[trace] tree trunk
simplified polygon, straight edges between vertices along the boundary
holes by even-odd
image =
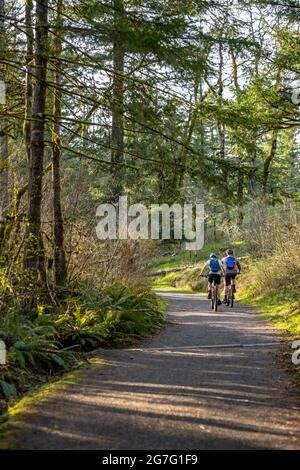
[[[239,173],[238,177],[237,192],[237,225],[240,230],[243,226],[244,216],[244,186],[245,178],[243,173]],[[237,57],[232,47],[230,49],[230,53],[233,79],[236,101],[238,105],[240,102],[241,94],[241,90],[239,82],[238,73],[238,66]],[[242,153],[239,157],[240,165],[242,165]]]
[[[223,71],[224,65],[223,48],[222,50],[223,45],[221,41],[219,44],[219,60],[218,83],[218,101],[220,106],[224,105],[223,104],[223,94],[224,90],[223,79]],[[218,154],[219,158],[225,161],[226,155],[226,129],[224,123],[217,121],[217,129],[219,144],[219,149]],[[222,177],[225,189],[227,189],[228,185],[228,171],[224,165],[222,168]],[[226,224],[230,223],[230,212],[228,207],[224,205],[224,209],[223,222]]]
[[[244,219],[244,213],[243,209],[244,201],[244,175],[240,174],[238,178],[238,188],[237,193],[238,211],[237,224],[240,229],[242,228]]]
[[[123,116],[124,112],[124,55],[125,57],[124,48],[122,42],[122,37],[120,34],[120,30],[122,26],[124,15],[124,4],[123,0],[113,0],[114,14],[113,52],[113,68],[114,72],[112,90],[113,90],[112,103],[112,113],[111,162],[114,163],[122,163],[124,150],[124,120]],[[111,196],[111,201],[117,204],[119,196],[122,194],[122,172],[120,167],[114,165],[112,169]]]
[[[278,139],[278,131],[279,130],[275,129],[272,134],[272,139],[270,151],[268,157],[266,158],[264,162],[263,175],[263,196],[266,197],[267,191],[268,180],[270,172],[271,165],[276,154]]]
[[[255,148],[250,156],[251,165],[251,169],[249,172],[248,188],[250,197],[253,199],[257,196],[256,191],[255,176],[257,168],[257,153]]]
[[[27,225],[24,258],[24,266],[28,273],[32,282],[37,284],[40,280],[44,285],[46,282],[43,242],[41,228],[42,177],[43,173],[44,149],[45,110],[46,104],[46,85],[48,42],[48,0],[39,0],[36,4],[36,20],[35,55],[35,64],[34,73],[36,82],[33,95],[32,118],[30,149],[29,180]]]
[[[25,111],[24,132],[24,136],[27,156],[28,164],[29,166],[30,158],[31,134],[32,103],[32,86],[33,64],[33,46],[34,36],[32,24],[32,13],[33,5],[32,0],[26,0],[25,5],[25,23],[26,39],[27,43],[26,48],[26,76],[25,91]]]
[[[1,211],[0,220],[2,220],[6,217],[7,213],[8,205],[8,192],[9,172],[9,168],[8,145],[8,137],[6,133],[5,126],[5,120],[1,125],[0,134],[3,130],[4,135],[1,136]]]
[[[7,126],[7,122],[5,118],[2,118],[0,125],[0,137],[1,165],[1,182],[0,219],[2,222],[5,217],[7,212],[8,194],[8,145]],[[5,51],[4,26],[5,0],[0,0],[0,50]],[[5,73],[0,73],[0,79],[5,82]]]
[[[64,247],[64,228],[61,204],[60,164],[61,156],[62,152],[61,147],[60,127],[62,94],[61,89],[62,65],[61,61],[62,47],[63,22],[62,15],[62,0],[57,0],[57,6],[56,35],[54,43],[55,54],[57,58],[55,77],[56,89],[54,97],[53,110],[54,125],[52,134],[53,150],[53,214],[54,226],[53,230],[54,248],[54,278],[56,286],[64,286],[66,282],[67,274],[66,257]]]
[[[190,146],[192,139],[197,120],[197,103],[199,94],[200,92],[200,98],[202,98],[202,89],[201,78],[200,74],[196,74],[194,78],[194,98],[190,105],[187,122],[185,127],[183,141],[184,145],[179,151],[179,157],[177,161],[178,167],[175,166],[174,171],[173,182],[173,187],[176,191],[176,195],[178,200],[182,197],[182,191],[184,183],[184,179],[186,170],[186,162],[188,154],[188,147]]]
[[[218,102],[221,107],[223,103],[223,93],[224,89],[223,82],[223,71],[224,63],[223,52],[222,48],[223,46],[221,41],[219,44],[219,60],[218,83]],[[220,158],[224,160],[225,158],[225,144],[226,146],[225,137],[225,125],[219,121],[217,123],[217,129],[219,140],[219,151],[218,153]],[[227,173],[226,169],[223,169],[224,182],[226,185],[227,177]]]

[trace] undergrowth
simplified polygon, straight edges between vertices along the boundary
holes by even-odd
[[[127,344],[157,332],[161,329],[164,323],[164,306],[163,301],[147,288],[129,287],[117,282],[101,290],[81,287],[80,295],[66,299],[54,309],[47,306],[39,306],[36,320],[30,320],[19,310],[14,307],[10,308],[5,314],[0,316],[0,339],[4,340],[7,348],[7,364],[0,369],[0,398],[7,400],[13,399],[25,392],[33,385],[38,382],[45,381],[65,370],[69,370],[77,365],[82,358],[84,353],[99,347],[105,347],[113,345]]]
[[[300,308],[299,301],[300,279],[300,255],[299,242],[300,230],[299,225],[292,224],[282,221],[272,220],[272,225],[269,224],[263,232],[268,241],[261,243],[263,250],[258,251],[258,247],[253,253],[253,257],[249,260],[245,276],[242,277],[242,288],[239,298],[243,301],[258,306],[273,323],[293,336],[300,336]]]

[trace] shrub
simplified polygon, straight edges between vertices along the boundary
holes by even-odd
[[[83,298],[78,305],[78,300],[71,300],[67,302],[66,312],[57,316],[55,320],[55,326],[58,332],[60,340],[65,346],[75,345],[81,350],[87,351],[99,346],[104,346],[110,343],[131,341],[135,338],[139,338],[151,334],[160,329],[164,321],[163,307],[161,302],[154,293],[146,289],[127,287],[118,281],[103,290],[91,289],[86,290]]]
[[[118,343],[128,343],[154,333],[160,329],[164,322],[163,304],[156,295],[147,289],[128,287],[119,282],[115,282],[105,289],[85,288],[79,298],[66,299],[53,313],[46,313],[50,310],[44,306],[38,306],[38,317],[33,321],[28,319],[17,310],[12,308],[0,318],[0,337],[6,342],[8,353],[8,365],[1,369],[0,380],[0,394],[6,398],[15,396],[26,388],[26,384],[34,382],[36,376],[40,374],[52,375],[60,370],[65,370],[78,363],[79,352],[89,351],[98,347]]]
[[[41,325],[27,319],[19,312],[14,309],[10,309],[4,316],[0,317],[0,337],[5,341],[7,349],[7,366],[1,370],[0,383],[0,391],[5,397],[16,395],[17,391],[22,389],[25,384],[25,377],[31,370],[38,374],[52,374],[61,369],[68,370],[70,366],[76,363],[76,358],[73,351],[61,347],[57,337],[57,333],[54,326],[49,324],[45,325]]]
[[[300,250],[299,246],[300,226],[294,219],[293,224],[285,222],[280,225],[276,219],[272,225],[268,219],[266,222],[266,240],[264,244],[264,253],[257,257],[257,250],[253,251],[252,257],[248,263],[248,266],[242,267],[246,275],[241,277],[242,295],[247,301],[255,300],[261,304],[264,309],[270,313],[270,318],[281,327],[293,334],[300,334],[300,313],[299,300],[300,278]]]

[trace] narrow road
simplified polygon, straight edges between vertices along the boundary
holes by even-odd
[[[161,293],[169,299],[169,324],[164,332],[141,346],[122,350],[102,350],[98,353],[106,358],[108,365],[101,369],[93,370],[79,383],[58,394],[53,401],[36,406],[36,413],[24,424],[25,432],[17,448],[24,449],[120,449],[124,450],[227,449],[300,449],[300,393],[291,385],[287,373],[278,365],[277,356],[281,354],[277,333],[259,316],[245,307],[238,306],[233,309],[222,307],[218,314],[211,312],[207,299],[196,295],[169,293]]]

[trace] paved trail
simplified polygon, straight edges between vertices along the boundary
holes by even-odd
[[[238,306],[232,310],[224,307],[216,314],[209,310],[208,301],[203,297],[185,294],[165,293],[170,302],[168,308],[170,323],[165,331],[154,339],[137,348],[122,350],[105,350],[98,353],[106,358],[108,365],[101,369],[91,371],[81,382],[58,394],[55,400],[37,406],[37,413],[24,425],[25,433],[18,447],[24,449],[157,449],[300,449],[300,394],[290,385],[287,373],[277,365],[276,356],[279,351],[277,334],[260,317],[244,307]]]

